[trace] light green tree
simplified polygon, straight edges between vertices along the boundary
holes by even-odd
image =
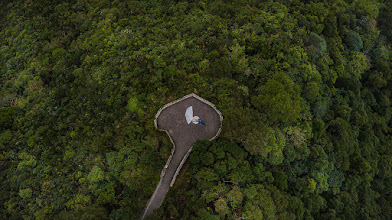
[[[257,96],[253,96],[251,100],[253,105],[261,112],[265,113],[270,120],[274,122],[278,122],[289,123],[297,121],[301,117],[301,113],[303,106],[304,101],[300,95],[300,87],[296,84],[283,73],[279,72],[274,74],[272,78],[267,81],[267,83],[259,87]]]
[[[214,202],[215,211],[219,214],[221,218],[225,218],[226,215],[230,213],[230,210],[224,198],[220,198]]]

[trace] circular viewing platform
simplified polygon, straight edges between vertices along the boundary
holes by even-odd
[[[176,177],[184,164],[192,149],[193,144],[198,140],[213,140],[218,136],[221,130],[221,125],[223,118],[220,112],[213,104],[202,98],[192,93],[179,99],[167,104],[158,111],[154,121],[155,127],[161,130],[166,131],[173,144],[172,153],[162,171],[160,180],[142,215],[142,219],[150,214],[161,205],[170,187],[174,184]],[[185,112],[191,105],[193,109],[193,115],[198,116],[206,125],[201,124],[187,123]]]

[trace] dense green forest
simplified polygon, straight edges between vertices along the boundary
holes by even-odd
[[[172,146],[166,134],[154,128],[153,120],[156,113],[164,104],[193,92],[215,104],[224,116],[221,135],[216,141],[198,141],[161,208],[149,218],[158,219],[392,219],[392,125],[391,121],[392,77],[392,0],[213,0],[191,1],[159,0],[133,1],[121,0],[3,0],[0,5],[0,219],[138,219],[154,190]]]

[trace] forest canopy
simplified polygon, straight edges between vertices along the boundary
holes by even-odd
[[[211,0],[196,1],[152,0],[147,1],[73,0],[55,1],[18,0],[0,2],[0,219],[138,219],[160,178],[160,172],[171,152],[172,145],[166,134],[154,128],[153,120],[157,111],[165,104],[192,92],[214,103],[224,116],[221,136],[212,142],[198,141],[161,208],[149,218],[155,219],[389,219],[392,215],[392,126],[391,122],[392,54],[392,2],[384,0]]]

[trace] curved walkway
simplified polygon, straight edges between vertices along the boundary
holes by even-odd
[[[194,94],[190,94],[168,104],[159,110],[154,121],[156,128],[166,131],[170,138],[174,146],[173,147],[172,153],[163,169],[161,173],[161,178],[141,217],[143,219],[150,214],[161,205],[170,187],[174,184],[176,177],[184,164],[192,149],[192,145],[198,140],[214,140],[219,134],[223,118],[219,110],[216,109],[214,105],[198,96]],[[200,117],[206,125],[192,124],[194,123],[187,124],[185,117],[185,111],[189,106],[193,106],[193,110],[194,114]]]

